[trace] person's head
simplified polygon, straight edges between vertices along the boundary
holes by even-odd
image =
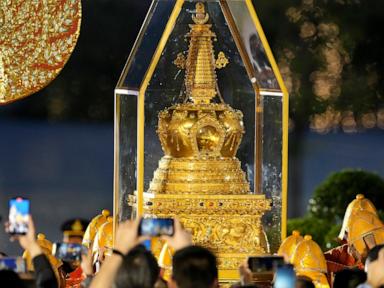
[[[216,287],[217,285],[218,274],[216,258],[210,251],[202,247],[196,246],[189,246],[180,250],[179,250],[174,254],[172,266],[173,266],[171,285],[178,288],[193,288],[197,287],[202,288],[207,288]]]
[[[153,288],[159,276],[160,269],[157,263],[156,259],[151,252],[147,251],[144,246],[140,245],[133,249],[125,256],[121,265],[116,275],[115,282],[115,288]]]
[[[305,276],[298,276],[296,282],[296,288],[315,288],[315,286],[310,278]]]
[[[365,282],[367,278],[366,273],[358,269],[344,269],[344,270],[337,272],[335,275],[333,286],[335,288],[354,288],[358,286],[360,284]]]
[[[381,244],[376,246],[369,251],[367,257],[365,265],[365,269],[367,273],[368,282],[372,285],[371,286],[377,287],[381,285],[384,285],[384,244]]]
[[[12,271],[8,270],[0,270],[0,282],[2,287],[13,288],[21,288],[25,287],[24,283],[22,281],[19,277],[18,274]]]
[[[87,227],[89,222],[87,220],[83,219],[71,219],[66,221],[62,224],[61,229],[63,233],[63,242],[66,243],[76,243],[81,244],[82,242],[86,227]]]

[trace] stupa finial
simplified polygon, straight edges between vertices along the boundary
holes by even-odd
[[[194,104],[208,104],[217,94],[217,82],[216,69],[224,68],[229,62],[224,53],[220,52],[216,60],[212,41],[216,39],[216,34],[211,29],[212,25],[208,24],[209,14],[205,11],[205,7],[203,3],[200,2],[196,4],[196,12],[192,17],[195,24],[190,25],[191,30],[186,36],[189,40],[189,46],[187,58],[180,52],[174,62],[175,65],[182,69],[186,69],[185,78],[186,95]]]

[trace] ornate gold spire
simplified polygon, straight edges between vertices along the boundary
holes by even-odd
[[[185,36],[190,39],[189,41],[189,48],[186,60],[181,52],[178,54],[177,58],[173,63],[182,69],[186,68],[185,79],[186,93],[188,98],[196,104],[208,104],[217,94],[217,78],[215,69],[220,69],[225,67],[229,62],[224,53],[220,52],[216,61],[215,57],[212,40],[216,40],[216,34],[210,30],[213,25],[207,24],[210,15],[205,10],[203,3],[196,3],[196,13],[192,17],[195,24],[190,25],[191,31]]]

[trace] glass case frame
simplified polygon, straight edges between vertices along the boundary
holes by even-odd
[[[114,206],[115,228],[117,222],[132,216],[128,208],[126,196],[137,190],[137,214],[141,215],[143,211],[143,194],[145,190],[145,105],[146,91],[183,7],[186,2],[214,2],[219,4],[244,65],[248,78],[254,91],[256,104],[255,111],[256,129],[254,157],[255,161],[254,190],[255,194],[265,193],[265,189],[274,189],[280,193],[273,201],[279,204],[279,242],[286,237],[287,200],[288,158],[288,93],[251,0],[218,0],[212,1],[172,0],[154,0],[150,9],[115,90],[115,128],[114,183]],[[236,5],[241,5],[246,8],[266,57],[273,72],[274,84],[262,83],[258,80],[258,72],[252,62],[249,49],[245,45],[241,29],[236,21]],[[265,128],[274,132],[273,127],[264,127],[274,115],[275,110],[270,113],[265,113],[265,105],[272,105],[282,101],[277,122],[280,127],[275,126],[278,135],[277,139],[272,137],[264,137]],[[281,154],[272,166],[277,167],[277,177],[270,177],[267,160],[275,153]],[[140,49],[146,49],[146,58],[138,54]],[[278,151],[273,147],[274,142],[279,143],[277,147]],[[262,154],[267,150],[271,150],[268,155]],[[272,199],[274,195],[266,195]],[[160,13],[161,17],[154,17]],[[147,40],[150,34],[151,41]]]

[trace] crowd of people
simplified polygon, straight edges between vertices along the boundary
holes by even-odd
[[[151,236],[144,236],[139,233],[140,219],[126,221],[119,224],[115,234],[114,245],[108,244],[96,253],[90,245],[85,245],[90,249],[83,253],[80,261],[55,265],[46,249],[45,239],[41,237],[36,237],[34,224],[30,216],[27,235],[18,235],[15,239],[25,251],[31,261],[34,273],[34,277],[27,278],[12,271],[0,269],[0,287],[18,288],[29,287],[48,288],[79,287],[102,288],[150,288],[154,287],[187,288],[200,288],[227,287],[219,282],[218,261],[214,253],[203,247],[193,245],[192,236],[188,230],[184,229],[180,221],[174,218],[174,230],[173,235],[164,235],[160,237],[161,241],[172,248],[171,274],[167,277],[164,266],[159,264],[158,255],[154,255],[145,243]],[[273,270],[273,277],[269,283],[262,283],[255,281],[257,274],[249,266],[248,261],[244,261],[239,268],[239,278],[237,283],[227,283],[228,287],[272,287],[280,288],[329,287],[379,288],[384,286],[384,245],[376,232],[380,230],[380,227],[363,233],[360,237],[365,244],[364,253],[358,253],[358,244],[355,238],[333,251],[320,255],[328,260],[328,270],[325,282],[317,281],[311,275],[323,274],[315,266],[302,270],[296,263],[309,261],[304,254],[300,254],[302,258],[296,260],[285,252],[292,248],[287,246],[289,241],[294,242],[297,247],[301,243],[304,250],[314,243],[308,235],[301,240],[297,231],[284,241],[278,253],[284,256],[286,263]],[[353,227],[348,224],[342,229],[342,236],[345,241],[353,232]],[[347,212],[349,219],[352,214],[361,217],[355,212],[367,212],[361,204],[362,197],[358,203],[359,209]],[[338,261],[352,264],[344,265],[338,264],[334,251],[345,251],[347,255],[340,252]],[[92,221],[100,226],[101,217],[111,219],[105,216],[101,215]],[[92,241],[98,241],[95,231],[88,231],[92,236]],[[112,227],[112,222],[106,219],[104,224]],[[294,271],[292,277],[287,277],[287,271]],[[81,234],[77,234],[77,242],[81,242]],[[311,257],[310,261],[324,261],[316,258]],[[0,253],[0,260],[7,255]],[[373,203],[367,202],[369,207]]]

